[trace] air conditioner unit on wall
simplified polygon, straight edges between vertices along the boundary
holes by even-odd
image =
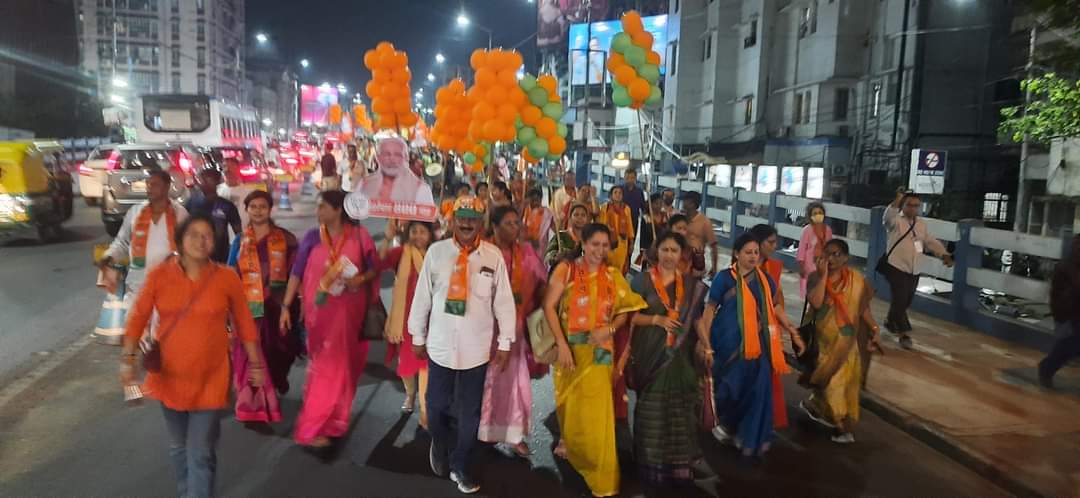
[[[829,173],[831,177],[843,177],[849,175],[849,166],[845,164],[830,164],[829,167]]]

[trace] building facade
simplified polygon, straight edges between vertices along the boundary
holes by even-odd
[[[264,131],[271,135],[283,129],[286,137],[298,128],[299,106],[299,85],[298,76],[289,65],[273,60],[249,58],[246,67],[247,86],[244,92],[248,99],[248,103],[258,112]]]
[[[81,67],[96,76],[98,87],[102,95],[114,96],[130,103],[132,97],[146,93],[170,93],[205,94],[236,102],[244,102],[245,16],[245,0],[77,0],[79,9]],[[114,79],[127,82],[127,88],[114,86]]]

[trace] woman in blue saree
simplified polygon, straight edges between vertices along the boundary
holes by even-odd
[[[709,303],[703,315],[704,323],[709,324],[715,406],[719,425],[713,429],[714,436],[723,442],[731,441],[745,456],[761,457],[770,448],[776,421],[787,420],[783,402],[781,376],[790,371],[784,358],[781,335],[785,330],[790,334],[797,353],[801,353],[802,345],[796,330],[782,325],[776,317],[784,311],[777,298],[777,284],[758,267],[760,260],[759,243],[748,233],[736,239],[734,246],[734,263],[729,270],[719,272],[714,279],[709,292]]]

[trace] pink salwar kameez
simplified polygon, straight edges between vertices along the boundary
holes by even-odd
[[[367,308],[379,298],[374,285],[367,285],[356,291],[345,290],[340,296],[328,296],[324,304],[316,304],[319,281],[329,263],[329,249],[321,243],[317,229],[309,232],[301,245],[297,265],[304,263],[302,288],[304,321],[308,333],[307,344],[309,363],[304,392],[303,405],[295,425],[294,440],[300,444],[309,444],[319,437],[335,438],[343,436],[348,430],[351,410],[358,381],[365,367],[369,347],[367,341],[359,338]],[[347,238],[342,247],[340,255],[349,259],[362,273],[377,263],[374,244],[366,230],[360,226],[347,226]],[[305,259],[305,248],[310,244],[311,248]]]
[[[526,317],[539,306],[541,295],[538,291],[544,286],[546,279],[546,270],[531,244],[519,242],[515,249],[521,253],[520,261],[522,266],[520,289],[515,285],[516,302],[520,298],[517,314],[515,339],[511,346],[510,354],[506,369],[500,372],[492,366],[487,369],[480,423],[477,438],[484,442],[516,444],[523,442],[528,435],[532,401],[530,380],[529,349],[526,336]],[[513,251],[502,249],[509,273],[514,274]],[[494,359],[497,344],[493,341],[491,354]]]

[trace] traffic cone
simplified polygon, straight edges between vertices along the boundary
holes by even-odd
[[[98,323],[92,334],[97,342],[110,345],[120,345],[123,339],[127,308],[124,301],[125,289],[123,273],[119,280],[116,294],[108,293],[103,303]]]
[[[290,181],[283,181],[283,186],[280,197],[276,206],[278,210],[291,211],[292,209],[291,201],[289,193]]]

